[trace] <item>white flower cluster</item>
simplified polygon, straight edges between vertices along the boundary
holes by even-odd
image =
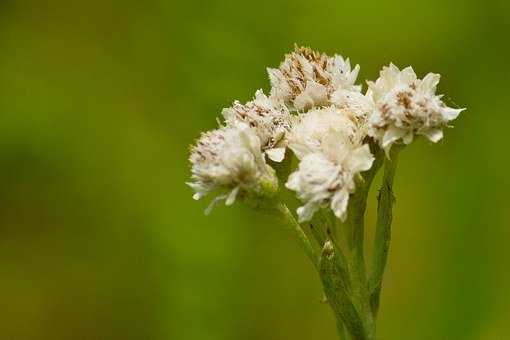
[[[275,173],[266,160],[281,162],[285,157],[285,149],[290,148],[299,161],[299,165],[287,180],[286,187],[295,192],[304,205],[297,210],[300,221],[309,221],[318,209],[329,206],[338,218],[345,219],[350,195],[355,192],[357,179],[362,172],[371,168],[374,158],[370,151],[369,144],[372,140],[388,152],[392,144],[399,142],[409,144],[415,135],[425,135],[435,143],[443,137],[442,128],[448,126],[448,122],[456,118],[462,110],[447,107],[435,93],[440,75],[429,74],[421,81],[410,67],[400,70],[392,64],[382,70],[379,78],[374,82],[368,82],[369,88],[364,95],[361,91],[361,85],[355,85],[360,66],[351,69],[349,60],[337,55],[330,57],[307,48],[297,48],[289,54],[277,69],[267,69],[272,87],[269,98],[259,89],[252,101],[242,105],[238,100],[229,108],[223,110],[224,125],[216,130],[204,133],[192,149],[190,160],[192,164],[192,182],[188,184],[196,191],[194,197],[198,199],[213,191],[221,192],[212,203],[225,199],[227,205],[233,204],[236,196],[253,193],[264,196],[269,189],[278,186]]]
[[[407,67],[401,71],[391,63],[388,67],[384,67],[380,73],[380,77],[374,82],[368,82],[369,86],[367,93],[372,99],[375,105],[374,110],[369,120],[369,135],[378,141],[383,148],[387,150],[398,140],[402,140],[405,145],[411,143],[415,134],[426,136],[431,142],[438,142],[443,136],[442,128],[448,126],[448,122],[455,119],[463,109],[456,109],[448,107],[443,103],[440,96],[435,94],[440,78],[439,74],[428,73],[422,80],[418,79],[412,67]]]
[[[260,191],[264,182],[276,182],[273,171],[265,162],[261,149],[260,139],[250,127],[244,123],[235,123],[231,126],[223,127],[203,134],[191,151],[190,160],[192,164],[192,182],[188,183],[195,191],[194,199],[199,199],[211,192],[218,190],[223,191],[213,202],[206,211],[207,213],[219,200],[226,199],[226,205],[231,205],[240,191]]]
[[[365,136],[363,125],[356,121],[356,117],[351,111],[331,106],[311,110],[305,115],[289,136],[289,146],[300,161],[297,171],[291,174],[286,185],[290,189],[297,192],[298,198],[307,203],[297,211],[300,221],[307,221],[313,216],[314,212],[324,206],[329,205],[338,218],[345,219],[349,195],[355,191],[355,176],[361,172],[370,169],[374,158],[370,152],[368,144],[362,144]]]

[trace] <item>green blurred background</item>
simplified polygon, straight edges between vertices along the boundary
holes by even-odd
[[[125,1],[1,0],[0,9],[0,340],[121,339],[231,340],[236,339],[335,339],[334,319],[321,300],[320,283],[295,241],[279,224],[238,204],[231,208],[219,207],[207,218],[202,214],[208,200],[195,202],[184,183],[189,176],[188,147],[202,130],[213,128],[221,109],[236,99],[247,101],[257,88],[269,89],[265,66],[277,66],[295,42],[330,53],[340,53],[361,65],[360,80],[375,78],[381,66],[391,61],[400,66],[412,65],[420,75],[432,70],[443,75],[439,91],[448,95],[446,101],[467,108],[441,143],[433,146],[421,139],[404,152],[396,180],[397,203],[392,248],[384,288],[378,328],[380,339],[510,339],[509,175],[508,109],[510,10],[507,1],[285,1],[281,0],[237,1]],[[375,193],[371,195],[369,222],[373,221]]]

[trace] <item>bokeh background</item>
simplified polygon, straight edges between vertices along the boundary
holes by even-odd
[[[419,140],[403,153],[396,181],[397,204],[391,253],[385,281],[378,327],[380,339],[446,339],[501,340],[510,338],[509,170],[509,6],[507,1],[340,1],[336,0],[182,1],[167,0],[133,1],[1,0],[0,5],[0,297],[0,340],[123,339],[229,340],[238,339],[336,339],[334,321],[327,306],[322,304],[319,280],[291,235],[279,223],[237,204],[232,208],[219,207],[207,218],[202,213],[208,201],[194,202],[185,183],[189,174],[188,147],[202,130],[214,128],[220,111],[235,99],[249,100],[257,88],[269,89],[265,68],[277,65],[296,42],[330,53],[340,53],[361,65],[360,80],[375,78],[381,66],[391,61],[400,66],[412,65],[421,76],[429,70],[443,74],[440,90],[450,105],[468,108],[438,146]],[[375,197],[372,193],[368,221],[372,223]]]

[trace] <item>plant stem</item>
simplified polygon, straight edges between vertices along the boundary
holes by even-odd
[[[319,269],[318,257],[315,252],[309,239],[305,233],[288,208],[284,203],[278,203],[277,208],[282,214],[285,220],[290,228],[294,233],[301,246],[305,252],[308,258],[310,259],[317,270]]]
[[[347,336],[345,332],[345,328],[343,323],[340,318],[336,318],[337,332],[339,336],[340,340],[347,340]]]
[[[376,145],[371,145],[371,150],[375,156],[374,162],[371,168],[362,174],[362,180],[358,181],[356,191],[355,193],[351,195],[348,209],[347,226],[347,242],[349,247],[354,253],[356,264],[362,271],[365,277],[364,244],[364,217],[366,209],[368,195],[373,180],[383,162],[384,156],[381,149]]]
[[[367,203],[368,195],[373,180],[378,171],[383,163],[384,157],[382,150],[376,145],[371,145],[372,149],[372,153],[376,156],[372,168],[362,174],[363,178],[357,184],[356,192],[350,196],[347,220],[345,224],[347,235],[347,244],[350,249],[350,255],[348,259],[348,264],[351,281],[351,295],[354,303],[362,319],[366,338],[373,339],[375,328],[375,319],[372,313],[370,303],[370,294],[365,265],[364,250],[364,238],[365,234],[364,227],[364,219]]]
[[[391,151],[389,157],[384,162],[384,173],[382,183],[378,197],[377,218],[374,245],[374,252],[372,262],[372,272],[370,278],[370,303],[374,319],[377,315],[379,304],[383,277],[387,261],[391,237],[391,226],[393,215],[392,210],[395,199],[393,192],[393,185],[400,146],[394,146]]]
[[[335,230],[334,221],[330,220],[326,214],[318,215],[315,220],[310,226],[310,232],[321,248],[321,253],[318,255],[303,228],[297,221],[295,217],[284,203],[277,204],[276,208],[282,215],[308,257],[313,263],[319,274],[327,300],[333,311],[336,319],[338,334],[341,340],[373,340],[375,336],[375,321],[378,309],[383,275],[387,260],[391,234],[392,210],[394,199],[392,188],[397,162],[399,148],[394,146],[388,159],[386,159],[382,150],[372,142],[370,146],[375,159],[371,169],[361,174],[362,178],[357,183],[356,192],[350,196],[347,219],[341,228],[345,233],[347,249],[340,249],[335,239]],[[376,231],[371,273],[367,279],[364,251],[364,219],[369,191],[374,178],[384,163],[384,172],[382,184],[379,192]]]
[[[321,217],[316,219],[317,224],[310,224],[311,233],[321,248],[322,249],[328,240],[334,248],[334,259],[341,281],[341,286],[336,289],[350,290],[350,282],[349,269],[347,259],[338,244],[335,238],[335,234],[332,230],[332,224],[335,222],[329,221],[322,210],[317,214]]]
[[[325,244],[322,250],[319,262],[319,272],[320,276],[328,302],[332,309],[337,320],[337,328],[340,338],[344,337],[343,329],[340,325],[344,325],[352,340],[370,340],[371,338],[367,336],[363,321],[348,291],[342,289],[341,276],[335,263],[335,248],[332,242],[328,240]]]

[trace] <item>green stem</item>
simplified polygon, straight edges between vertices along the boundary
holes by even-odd
[[[346,223],[342,224],[342,229],[345,233],[347,247],[341,249],[335,241],[335,222],[330,220],[326,214],[318,214],[310,228],[309,232],[317,242],[321,249],[320,257],[316,252],[306,233],[285,204],[281,203],[277,204],[277,209],[281,213],[307,255],[317,269],[319,273],[328,303],[333,310],[337,323],[337,328],[340,339],[361,340],[373,340],[375,336],[375,320],[379,303],[381,284],[388,253],[392,215],[392,208],[394,200],[392,189],[398,151],[397,147],[392,148],[391,159],[385,159],[383,152],[376,144],[370,143],[371,150],[375,157],[375,161],[370,170],[362,173],[362,177],[357,183],[356,191],[350,198]],[[371,275],[367,278],[364,250],[364,217],[366,209],[368,196],[373,179],[384,163],[384,174],[383,183],[379,195],[376,233]]]
[[[317,270],[319,266],[318,261],[318,257],[315,252],[309,239],[301,227],[301,226],[296,220],[288,208],[284,203],[279,203],[277,208],[282,214],[285,220],[290,228],[294,233],[301,246],[305,252],[307,256],[312,262]]]
[[[356,191],[355,193],[351,195],[348,208],[348,214],[346,223],[347,229],[347,243],[352,252],[353,252],[356,266],[361,270],[362,277],[366,276],[365,272],[364,249],[364,218],[367,204],[368,194],[373,180],[383,162],[384,157],[382,151],[378,146],[371,144],[371,150],[375,157],[374,163],[370,169],[362,174],[362,180],[358,181]]]
[[[345,331],[345,327],[341,319],[340,318],[336,318],[337,332],[339,336],[340,340],[346,340],[348,339],[346,334]]]
[[[319,272],[328,303],[331,307],[337,320],[337,328],[341,339],[344,334],[342,324],[350,335],[352,340],[368,340],[372,339],[367,334],[363,321],[350,295],[345,289],[338,289],[342,286],[341,279],[341,273],[338,272],[338,267],[335,262],[335,248],[332,242],[328,240],[323,247],[319,262]]]
[[[372,271],[369,284],[370,290],[370,302],[373,316],[376,317],[378,311],[383,277],[387,261],[391,237],[391,225],[393,217],[392,210],[395,200],[393,193],[393,185],[396,168],[397,166],[398,154],[400,150],[399,146],[394,146],[391,151],[389,156],[384,163],[384,173],[382,183],[378,197],[377,218],[374,245],[374,251],[372,265]]]
[[[324,247],[326,241],[330,241],[334,248],[334,260],[339,273],[340,273],[341,285],[338,289],[342,289],[346,291],[350,290],[350,281],[348,263],[346,258],[339,246],[332,230],[333,222],[325,216],[324,211],[320,211],[315,219],[314,224],[310,224],[310,229],[313,236],[319,245],[321,249]]]
[[[347,242],[350,252],[348,260],[348,265],[351,278],[351,295],[360,316],[362,316],[365,332],[367,339],[373,339],[375,328],[375,320],[371,310],[370,301],[370,293],[368,289],[368,285],[365,265],[364,250],[364,219],[367,203],[368,195],[373,180],[383,162],[384,158],[383,152],[374,144],[372,144],[372,153],[376,156],[372,168],[362,174],[362,180],[358,180],[356,191],[349,199],[348,217],[345,226],[347,234]]]

